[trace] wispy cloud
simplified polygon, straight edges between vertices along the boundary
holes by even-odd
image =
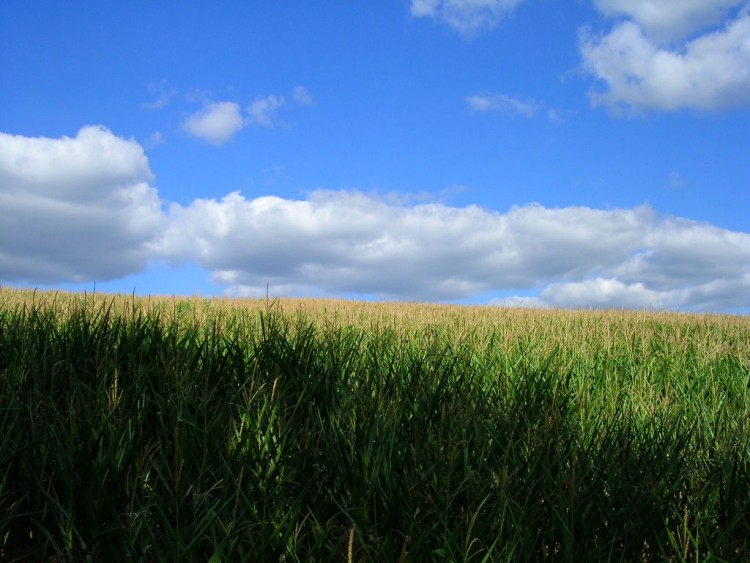
[[[157,83],[151,84],[148,87],[149,92],[157,98],[149,102],[142,103],[140,108],[148,110],[156,110],[161,109],[170,103],[176,93],[176,89],[168,86],[166,80],[163,80]]]
[[[296,104],[303,106],[309,106],[314,104],[313,98],[308,90],[303,86],[299,85],[294,88],[293,95],[293,99]]]
[[[479,112],[500,112],[500,113],[521,115],[527,117],[533,117],[540,110],[541,105],[535,102],[525,101],[499,93],[494,94],[487,94],[467,96],[465,100],[468,106],[472,111]]]
[[[247,120],[248,124],[254,125],[258,125],[266,127],[274,127],[277,123],[277,110],[287,104],[283,96],[270,95],[263,97],[256,97],[247,109],[248,116]]]
[[[209,143],[219,146],[226,142],[244,126],[239,104],[228,101],[206,104],[202,109],[188,117],[183,126],[188,133]]]
[[[679,172],[674,170],[669,173],[669,187],[676,189],[680,189],[684,187],[686,182]]]
[[[413,17],[430,17],[448,25],[463,36],[469,38],[482,31],[496,27],[504,15],[517,7],[524,0],[412,0],[410,12]]]
[[[148,136],[144,144],[145,148],[154,148],[165,143],[165,136],[159,131],[155,131]]]

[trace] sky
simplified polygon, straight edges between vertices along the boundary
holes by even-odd
[[[162,295],[292,296],[568,308],[617,308],[750,314],[750,3],[746,0],[302,0],[77,2],[4,0],[0,5],[0,285],[17,287]]]

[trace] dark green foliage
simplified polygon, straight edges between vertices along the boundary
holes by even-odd
[[[34,306],[0,311],[0,560],[141,561],[346,561],[351,552],[356,561],[456,561],[747,560],[750,556],[750,455],[745,408],[708,413],[689,406],[654,410],[650,417],[619,396],[599,405],[586,398],[597,382],[555,365],[554,358],[535,363],[490,352],[481,353],[434,330],[404,337],[386,329],[368,331],[314,325],[301,318],[249,314],[197,324],[174,310],[173,314],[114,314],[109,306],[87,306],[85,302],[64,315],[54,309]]]

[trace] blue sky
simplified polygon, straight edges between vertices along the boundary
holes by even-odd
[[[750,312],[750,2],[739,0],[449,0],[189,2],[7,2],[0,3],[0,282],[5,285],[152,294],[259,296],[286,295],[564,307],[604,307],[731,312]]]

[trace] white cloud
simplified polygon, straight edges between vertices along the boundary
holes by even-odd
[[[214,103],[206,103],[202,109],[189,117],[183,124],[184,129],[192,135],[215,145],[222,145],[245,126],[252,125],[271,127],[278,125],[277,111],[287,105],[285,98],[279,95],[269,95],[264,97],[258,96],[247,107],[247,116],[243,119],[239,104],[229,101]],[[302,86],[296,86],[293,91],[293,99],[296,104],[302,106],[309,106],[314,104],[314,100],[308,90]]]
[[[553,307],[580,307],[589,308],[612,307],[638,309],[667,309],[681,306],[683,290],[678,289],[659,291],[647,288],[643,283],[638,282],[630,284],[626,284],[615,278],[597,278],[578,282],[554,283],[544,289],[541,293],[540,302]]]
[[[366,294],[389,298],[427,300],[458,299],[496,291],[541,289],[539,298],[510,298],[509,303],[529,305],[634,307],[645,308],[731,309],[750,307],[750,235],[681,219],[658,218],[648,207],[604,211],[581,207],[550,209],[535,205],[511,208],[507,213],[490,212],[476,207],[454,208],[434,203],[403,205],[361,193],[319,191],[302,201],[268,197],[249,200],[235,192],[220,200],[198,199],[188,206],[171,206],[169,228],[157,246],[160,255],[174,261],[191,260],[212,273],[214,281],[241,295],[264,295],[267,283],[275,294]]]
[[[306,106],[314,105],[314,101],[310,93],[304,86],[299,85],[294,88],[293,95],[293,101],[299,105]]]
[[[528,297],[499,299],[494,301],[494,305],[517,307],[594,308],[620,308],[650,310],[691,310],[701,312],[748,310],[748,300],[745,296],[750,290],[750,274],[727,280],[713,280],[709,282],[680,288],[657,290],[648,287],[642,282],[626,283],[616,278],[599,277],[578,282],[569,282],[553,283],[543,289],[538,298]]]
[[[659,42],[677,40],[707,28],[723,21],[731,8],[744,4],[748,0],[593,0],[596,6],[605,16],[626,16],[632,19],[643,28],[648,36]]]
[[[183,126],[188,133],[207,142],[218,146],[223,144],[227,141],[243,127],[243,121],[239,105],[229,101],[206,104],[202,109],[188,117]]]
[[[498,93],[490,95],[477,95],[467,96],[465,100],[472,111],[481,112],[499,112],[509,114],[516,114],[528,117],[533,117],[539,109],[539,104],[532,102],[520,100],[503,94]]]
[[[144,270],[149,260],[192,261],[210,273],[214,281],[236,295],[264,295],[268,284],[273,295],[370,295],[395,299],[431,300],[458,299],[498,292],[525,295],[497,301],[507,305],[573,307],[626,307],[724,311],[750,309],[750,235],[680,218],[659,217],[649,208],[598,210],[585,207],[547,208],[537,205],[515,206],[503,214],[473,206],[458,208],[417,198],[367,195],[361,193],[318,191],[299,201],[266,196],[250,200],[235,192],[221,199],[198,199],[186,206],[173,204],[165,216],[143,148],[100,127],[83,127],[75,138],[35,138],[0,133],[0,281],[39,284],[113,279]]]
[[[153,177],[142,149],[135,141],[119,138],[105,128],[88,126],[81,129],[75,138],[36,138],[0,133],[0,277],[2,281],[41,283],[112,279],[143,270],[150,255],[150,244],[163,226],[164,217],[156,190],[149,185]]]
[[[254,125],[259,125],[267,127],[273,127],[276,123],[276,110],[284,106],[286,102],[283,96],[270,95],[265,97],[256,97],[252,103],[247,107],[248,117],[248,123]]]
[[[707,32],[695,38],[675,46],[662,46],[634,21],[619,22],[607,35],[596,37],[585,31],[581,35],[580,45],[584,69],[607,84],[607,90],[591,93],[593,105],[604,105],[617,114],[651,110],[672,111],[682,109],[717,109],[750,106],[750,12],[745,9],[719,29]],[[722,2],[693,2],[708,10],[721,8]],[[647,5],[641,1],[633,4],[645,10]]]
[[[466,37],[470,37],[481,31],[494,28],[506,13],[511,11],[519,5],[523,0],[412,0],[410,12],[413,17],[431,17],[445,23]]]
[[[549,308],[550,306],[537,297],[519,296],[509,296],[511,297],[495,298],[490,300],[489,305],[495,306],[519,308]]]

